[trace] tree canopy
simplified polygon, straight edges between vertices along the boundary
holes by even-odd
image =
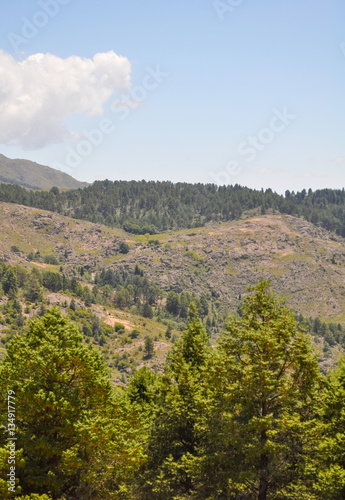
[[[344,458],[345,428],[345,360],[341,360],[336,369],[326,376],[322,374],[304,327],[270,288],[269,282],[262,281],[249,289],[239,315],[231,315],[217,344],[212,346],[195,304],[190,305],[188,326],[170,350],[164,368],[155,374],[145,366],[135,372],[127,387],[112,387],[105,364],[96,348],[85,344],[78,328],[55,307],[31,320],[28,329],[17,335],[8,343],[6,355],[0,365],[0,392],[2,408],[6,408],[8,391],[15,396],[16,454],[16,497],[23,500],[171,500],[255,500],[341,500],[345,494],[345,462]],[[7,485],[9,451],[5,431],[0,436],[0,494],[3,499],[14,498]],[[0,412],[0,423],[3,430],[7,428],[9,413]],[[323,324],[316,322],[316,330]]]
[[[0,184],[0,201],[16,203],[57,212],[77,218],[111,226],[122,227],[127,231],[136,234],[153,234],[173,229],[199,227],[210,221],[226,221],[239,219],[245,211],[255,209],[264,214],[269,210],[279,213],[300,216],[313,223],[345,237],[345,191],[329,189],[294,192],[286,191],[284,196],[277,194],[269,188],[265,190],[256,190],[238,185],[230,186],[218,186],[214,184],[197,184],[150,181],[97,181],[83,189],[64,191],[30,191],[17,185]]]
[[[78,329],[54,307],[43,316],[31,321],[29,330],[21,336],[15,336],[8,345],[7,353],[0,370],[0,384],[3,403],[8,390],[14,391],[16,402],[17,449],[22,451],[23,466],[18,471],[19,484],[25,493],[49,493],[54,500],[65,494],[69,498],[76,498],[90,483],[92,476],[99,477],[92,484],[93,498],[108,498],[109,484],[115,490],[123,488],[136,456],[133,452],[136,448],[131,437],[136,431],[135,418],[131,416],[131,410],[125,407],[113,394],[105,366],[96,350],[91,346],[84,346]],[[2,414],[2,425],[5,425],[7,415]]]

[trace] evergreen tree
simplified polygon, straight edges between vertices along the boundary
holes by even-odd
[[[25,293],[25,299],[31,302],[41,301],[43,297],[41,288],[40,284],[36,278],[32,277],[31,277],[28,284]]]
[[[136,372],[135,372],[130,381],[128,387],[127,395],[132,403],[138,403],[142,405],[151,405],[155,397],[155,391],[157,383],[157,376],[150,370],[145,366]]]
[[[167,311],[174,315],[179,315],[180,305],[179,297],[177,293],[173,291],[170,291],[167,296],[166,303],[166,307]]]
[[[249,287],[252,293],[244,299],[242,310],[243,316],[231,318],[220,343],[218,358],[212,366],[214,394],[207,425],[211,430],[204,453],[204,462],[201,467],[204,491],[212,484],[221,492],[220,496],[210,494],[207,498],[232,498],[239,494],[260,500],[268,498],[313,498],[306,485],[301,482],[310,449],[313,433],[316,428],[316,407],[317,395],[322,380],[317,361],[311,350],[308,339],[303,329],[298,328],[294,315],[269,289],[269,283],[262,281],[255,287]]]
[[[179,314],[181,318],[188,318],[188,313],[189,305],[191,301],[190,299],[190,295],[186,292],[181,292],[180,296],[179,297]],[[178,306],[177,309],[178,311]]]
[[[165,373],[158,388],[157,405],[152,422],[147,451],[148,459],[144,467],[139,498],[147,499],[168,500],[175,498],[186,498],[193,492],[193,483],[189,470],[197,453],[198,447],[201,437],[197,424],[200,412],[205,400],[201,396],[204,389],[203,385],[204,371],[209,355],[207,335],[198,317],[195,306],[191,305],[189,326],[183,333],[180,341],[176,342],[168,357]]]
[[[151,337],[147,336],[145,339],[144,348],[144,354],[146,358],[150,358],[153,356],[154,350],[154,343]]]
[[[8,267],[2,280],[2,287],[4,292],[9,298],[13,298],[16,296],[18,289],[17,275],[14,269],[10,267]]]
[[[151,306],[148,302],[146,302],[143,304],[142,311],[142,316],[146,318],[152,318],[153,316],[153,310]]]
[[[345,498],[345,457],[344,453],[345,435],[345,358],[342,358],[337,367],[329,376],[327,388],[322,403],[322,412],[323,434],[319,442],[319,460],[314,462],[314,467],[317,472],[317,477],[314,487],[319,498],[334,500],[341,500]]]
[[[0,369],[1,404],[4,409],[8,390],[14,391],[16,404],[16,446],[21,452],[25,465],[18,469],[18,480],[24,494],[49,493],[54,500],[61,497],[102,499],[119,498],[118,491],[127,489],[132,473],[140,458],[140,449],[135,438],[136,426],[132,410],[113,396],[106,369],[97,351],[91,346],[87,347],[82,344],[82,337],[78,329],[54,307],[43,316],[31,321],[29,330],[21,336],[15,336],[8,346],[8,351]],[[7,414],[1,413],[1,425],[6,425]],[[3,447],[5,437],[1,436]]]

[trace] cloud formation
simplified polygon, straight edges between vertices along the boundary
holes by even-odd
[[[130,88],[130,78],[131,66],[128,59],[112,51],[97,54],[91,59],[73,56],[63,59],[51,54],[33,54],[23,61],[17,61],[10,55],[0,49],[0,144],[18,144],[27,149],[38,149],[48,144],[61,142],[73,135],[73,131],[68,131],[63,122],[69,117],[76,114],[103,115],[103,104],[116,92],[128,92]]]

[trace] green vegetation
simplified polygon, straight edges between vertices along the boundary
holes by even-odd
[[[128,253],[130,249],[129,245],[125,242],[121,242],[119,245],[119,252],[122,254],[126,254]]]
[[[0,155],[0,181],[12,184],[17,184],[32,189],[51,189],[53,194],[58,194],[58,188],[67,189],[75,189],[85,187],[88,183],[80,182],[69,175],[63,172],[46,166],[40,165],[33,161],[18,159],[10,159],[3,155]]]
[[[77,498],[83,500],[187,500],[255,499],[260,500],[342,500],[345,494],[345,467],[343,445],[345,438],[345,359],[327,375],[322,374],[305,329],[296,317],[270,289],[267,281],[250,288],[239,314],[229,317],[218,346],[211,347],[207,333],[194,304],[190,307],[188,325],[169,353],[163,374],[155,374],[146,367],[134,372],[126,388],[120,390],[111,386],[107,369],[93,345],[86,346],[78,328],[55,307],[30,321],[28,330],[14,336],[0,365],[0,395],[2,408],[7,408],[7,394],[15,395],[16,412],[0,412],[0,425],[6,430],[10,418],[16,421],[16,495],[8,491],[7,478],[9,453],[7,434],[3,432],[0,438],[0,489],[2,498],[18,498],[34,500],[65,500]],[[145,340],[145,356],[151,356],[154,343]],[[124,332],[123,325],[116,323],[116,333]],[[322,329],[322,323],[316,320],[313,328]],[[13,285],[13,274],[8,272],[6,276]]]
[[[32,206],[126,230],[131,236],[115,230],[38,213],[32,226],[33,241],[25,237],[30,209],[18,209],[18,232],[4,243],[4,262],[0,261],[0,400],[6,410],[7,390],[15,391],[17,410],[16,498],[31,500],[107,499],[244,500],[339,500],[345,498],[345,359],[345,334],[341,310],[343,288],[336,278],[345,264],[341,240],[293,218],[284,217],[284,230],[277,237],[278,218],[265,216],[266,231],[260,240],[255,220],[232,224],[231,232],[215,223],[253,215],[278,212],[299,216],[345,237],[345,193],[341,190],[277,194],[233,186],[174,184],[167,182],[117,182],[103,181],[82,190],[62,192],[56,187],[46,192],[27,191],[14,185],[0,185],[0,199]],[[296,260],[315,268],[316,281],[302,282],[294,306],[305,291],[317,294],[311,308],[301,308],[305,316],[289,310],[264,281],[244,292],[251,262],[260,248],[273,253],[271,262],[256,262],[255,280],[263,270],[275,279],[291,271],[291,280],[305,272]],[[13,498],[7,490],[8,456],[6,432],[0,438],[0,497]],[[53,244],[41,244],[49,231],[57,237]],[[6,429],[8,413],[0,412],[0,425]],[[331,300],[323,300],[322,286],[329,287]],[[294,224],[306,230],[306,238],[293,230]],[[236,275],[229,285],[219,276]],[[213,221],[213,225],[192,231],[188,228],[201,226]],[[323,243],[308,244],[315,234]],[[169,229],[177,232],[150,236]],[[79,243],[74,238],[78,230],[82,236]],[[328,316],[337,322],[322,322]],[[334,308],[334,316],[323,314]],[[195,244],[189,237],[199,235]],[[226,290],[233,286],[231,297]]]
[[[122,227],[130,233],[151,235],[168,230],[199,227],[210,221],[226,221],[238,219],[247,211],[255,210],[264,215],[269,211],[301,217],[332,232],[345,236],[345,190],[320,189],[314,192],[303,190],[297,193],[286,191],[285,196],[276,194],[270,189],[260,191],[239,186],[217,186],[213,184],[196,184],[147,181],[113,181],[106,180],[95,182],[87,188],[62,192],[52,189],[48,192],[30,191],[16,185],[0,184],[0,200],[53,211],[76,218],[104,224],[114,227]]]
[[[7,353],[0,370],[1,406],[5,407],[8,391],[15,395],[17,435],[16,448],[21,451],[22,466],[17,469],[17,477],[22,493],[48,493],[53,498],[85,498],[85,491],[94,498],[116,498],[116,492],[125,490],[134,467],[140,463],[140,446],[136,434],[133,413],[124,400],[112,391],[105,368],[97,351],[92,346],[84,347],[80,332],[57,309],[53,309],[30,323],[29,330],[22,336],[15,336],[8,346]],[[2,480],[2,499],[7,497],[7,485]],[[1,439],[2,453],[6,453],[6,442],[2,433]],[[6,424],[7,414],[2,413],[2,425]]]

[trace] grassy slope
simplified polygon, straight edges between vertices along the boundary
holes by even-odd
[[[121,379],[121,373],[130,374],[132,370],[123,370],[119,371],[115,367],[114,361],[116,356],[122,357],[126,352],[128,356],[128,361],[133,361],[134,366],[139,369],[144,365],[158,372],[162,372],[164,363],[168,352],[173,345],[165,336],[166,326],[151,319],[141,317],[122,310],[96,305],[92,305],[90,309],[105,324],[113,328],[116,323],[121,323],[125,328],[125,332],[120,334],[116,333],[107,338],[107,343],[101,347],[95,343],[96,348],[100,350],[106,362],[110,369],[111,378],[114,383],[118,383]],[[65,313],[69,312],[62,306],[65,300],[70,303],[71,298],[61,293],[48,293],[46,296],[51,305],[58,305]],[[154,353],[152,357],[148,359],[144,356],[144,342],[146,336],[150,336],[154,342]],[[140,332],[137,338],[129,340],[128,335],[135,329]],[[180,332],[173,330],[172,332],[176,337],[180,337]],[[83,303],[76,299],[77,306],[85,307]]]
[[[123,264],[132,270],[137,263],[145,270],[146,275],[164,289],[180,291],[184,289],[211,296],[211,292],[219,293],[219,301],[224,311],[235,310],[238,304],[238,295],[246,293],[246,287],[257,282],[260,278],[271,279],[272,287],[280,294],[286,296],[288,305],[305,316],[318,316],[323,320],[345,322],[345,240],[334,236],[301,219],[289,216],[273,215],[257,216],[244,220],[158,235],[152,237],[128,235],[124,231],[82,221],[78,221],[44,211],[11,204],[0,203],[0,222],[2,229],[2,237],[0,241],[0,257],[10,262],[17,262],[27,266],[26,254],[30,251],[40,250],[41,254],[54,253],[61,261],[66,271],[79,265],[89,265],[94,272],[99,266],[115,266]],[[118,254],[116,250],[120,241],[127,241],[132,247],[127,255]],[[19,255],[9,250],[15,244],[23,253]],[[150,239],[159,240],[160,246],[154,246],[147,244]]]
[[[49,167],[37,164],[28,160],[16,159],[10,159],[3,155],[0,155],[0,181],[10,183],[16,184],[34,189],[49,189],[54,186],[56,186],[62,189],[76,189],[85,187],[87,183],[78,181],[69,175]]]

